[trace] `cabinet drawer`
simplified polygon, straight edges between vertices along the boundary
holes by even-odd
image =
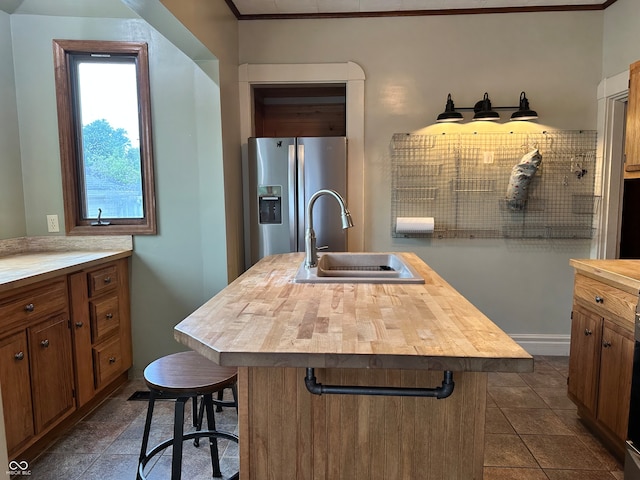
[[[636,306],[638,302],[638,297],[583,275],[576,274],[575,279],[575,283],[574,294],[577,299],[590,308],[604,316],[608,316],[612,315],[629,322],[629,327],[633,329]]]
[[[115,264],[89,273],[88,274],[89,296],[91,297],[116,289],[118,284],[118,270]]]
[[[121,373],[123,369],[122,354],[120,339],[118,336],[113,339],[106,342],[93,348],[94,363],[96,388],[100,388],[102,384]]]
[[[14,324],[26,322],[30,322],[67,309],[67,288],[66,279],[62,279],[45,284],[39,284],[39,286],[30,289],[0,300],[0,327],[4,328]]]
[[[97,301],[90,301],[91,330],[92,334],[92,342],[96,343],[107,337],[113,332],[118,330],[120,322],[118,296],[113,295],[106,298],[103,298]]]

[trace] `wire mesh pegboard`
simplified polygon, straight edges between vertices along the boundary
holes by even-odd
[[[594,234],[593,217],[599,207],[599,197],[595,196],[596,131],[548,131],[540,133],[479,133],[435,135],[394,134],[391,141],[392,183],[392,237],[423,236],[438,238],[591,238]],[[525,199],[506,199],[513,167],[537,148],[542,157],[539,167],[528,184]],[[399,217],[434,217],[434,233],[396,233],[396,222]]]

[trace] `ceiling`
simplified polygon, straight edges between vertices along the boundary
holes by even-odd
[[[360,17],[385,16],[440,15],[546,11],[591,10],[603,10],[617,0],[225,0],[238,19],[244,20],[261,19],[307,18]]]
[[[389,16],[442,15],[520,12],[585,10],[603,10],[617,0],[224,0],[239,20],[266,19],[362,17]],[[136,16],[127,6],[127,0],[33,0],[0,0],[0,11],[11,13],[74,16],[91,16],[126,17]]]

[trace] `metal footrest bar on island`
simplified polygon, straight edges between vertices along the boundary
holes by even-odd
[[[444,378],[441,386],[433,388],[395,387],[363,386],[333,385],[325,385],[318,383],[315,375],[314,368],[306,368],[305,384],[307,389],[310,393],[318,395],[327,394],[360,395],[397,396],[430,397],[440,399],[448,398],[454,391],[453,371],[444,371]]]

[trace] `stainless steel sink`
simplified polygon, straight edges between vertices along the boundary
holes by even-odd
[[[409,283],[424,284],[424,279],[410,265],[406,263],[397,255],[393,253],[325,253],[319,255],[318,266],[313,268],[306,268],[303,262],[300,267],[294,279],[294,283]]]

